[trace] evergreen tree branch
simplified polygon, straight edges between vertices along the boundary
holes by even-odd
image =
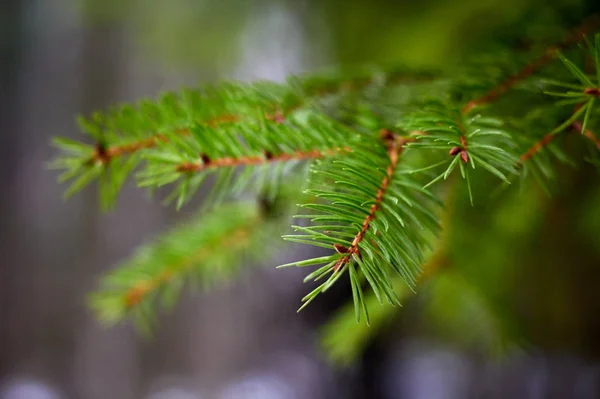
[[[577,106],[573,115],[569,119],[534,143],[523,153],[519,157],[520,163],[526,162],[532,158],[550,144],[558,135],[562,130],[563,132],[562,126],[568,126],[574,131],[583,133],[583,136],[589,139],[600,149],[600,139],[589,129],[584,129],[583,123],[578,120],[570,121],[575,118],[576,118],[578,113],[582,111],[581,107]]]
[[[386,143],[389,160],[389,165],[387,166],[385,175],[376,193],[374,202],[371,206],[368,214],[362,223],[360,231],[356,234],[349,248],[345,248],[337,245],[335,249],[344,254],[334,265],[334,273],[337,272],[347,264],[356,253],[360,256],[359,249],[359,244],[363,241],[372,221],[375,219],[377,211],[380,209],[383,198],[394,176],[394,173],[397,167],[399,159],[407,143],[414,141],[415,137],[401,137],[391,131],[385,130],[382,133],[382,137]]]
[[[583,124],[579,121],[575,121],[572,125],[576,132],[583,132],[583,135],[594,143],[599,150],[600,148],[600,139],[592,130],[588,129],[583,130]]]
[[[551,162],[562,155],[551,142],[567,128],[577,129],[600,148],[600,143],[587,124],[598,116],[591,111],[600,91],[588,76],[558,52],[577,42],[599,21],[596,15],[564,40],[511,76],[504,68],[490,78],[454,76],[458,84],[452,79],[440,79],[429,85],[394,85],[405,80],[406,74],[364,75],[357,77],[293,78],[285,84],[264,82],[253,84],[230,83],[168,95],[156,101],[145,101],[136,106],[124,106],[82,122],[83,130],[96,139],[95,147],[59,138],[56,142],[66,155],[56,162],[64,180],[75,179],[69,194],[99,177],[102,196],[112,201],[126,177],[143,160],[144,168],[137,174],[139,186],[155,189],[174,183],[172,197],[179,207],[197,192],[206,176],[217,176],[210,195],[239,194],[257,179],[261,188],[268,184],[272,195],[283,176],[289,176],[297,164],[310,166],[313,174],[307,193],[317,198],[301,206],[316,213],[297,217],[311,219],[312,225],[292,226],[299,234],[285,236],[286,240],[327,248],[331,255],[290,263],[295,266],[319,266],[305,280],[326,280],[303,298],[303,307],[334,284],[345,273],[349,274],[357,320],[363,313],[369,324],[367,302],[399,304],[398,284],[408,292],[438,271],[429,267],[421,274],[427,250],[439,230],[438,200],[427,188],[432,184],[455,175],[459,169],[473,202],[470,178],[473,169],[480,168],[510,184],[509,176],[531,172],[548,176],[552,174]],[[162,293],[169,293],[202,264],[230,269],[243,251],[264,249],[256,240],[263,235],[252,231],[263,220],[230,207],[231,216],[218,211],[202,222],[167,235],[164,241],[149,246],[106,280],[106,286],[95,305],[105,320],[119,320],[125,313],[142,311]],[[571,104],[579,104],[574,113],[548,134],[532,144],[548,126],[532,134],[515,135],[510,128],[530,132],[537,114],[547,117],[552,107],[535,99],[531,111],[514,123],[515,117],[493,106],[471,115],[471,110],[492,102],[550,62],[557,55],[582,85],[558,84],[577,92],[557,93]],[[593,61],[600,66],[600,36],[589,50],[596,55]],[[466,103],[455,98],[470,99],[509,75],[502,83]],[[373,294],[370,299],[363,294],[363,287],[371,287]],[[202,277],[210,277],[213,271],[201,270]],[[509,62],[511,72],[517,63]],[[394,128],[379,131],[383,125]]]
[[[179,93],[168,93],[155,101],[144,100],[135,106],[126,105],[114,108],[104,113],[94,113],[90,119],[79,118],[81,129],[97,140],[96,146],[65,139],[56,139],[55,144],[64,152],[51,166],[64,171],[59,181],[73,181],[66,193],[67,198],[97,179],[101,180],[100,192],[102,207],[106,209],[112,207],[123,183],[131,172],[142,162],[147,167],[139,175],[138,185],[155,188],[178,180],[177,174],[168,173],[174,159],[179,159],[180,171],[191,167],[200,154],[207,154],[211,159],[224,158],[229,160],[212,164],[222,166],[235,164],[234,158],[241,158],[239,164],[260,165],[257,156],[274,154],[276,160],[287,160],[286,156],[278,156],[281,152],[296,153],[288,159],[300,156],[303,160],[307,155],[298,152],[328,149],[322,147],[328,139],[314,134],[321,129],[322,124],[311,125],[312,121],[329,118],[325,111],[319,110],[318,102],[330,95],[340,98],[370,86],[384,87],[404,82],[409,85],[432,79],[428,73],[412,73],[400,69],[378,72],[361,72],[352,76],[341,75],[290,78],[286,84],[263,82],[248,84],[226,82],[196,90],[184,90]],[[180,207],[195,191],[187,189],[188,182],[178,186],[174,195]],[[219,136],[221,149],[231,150],[209,155],[206,147],[214,147],[213,136]],[[254,142],[251,152],[243,143]],[[197,189],[201,178],[194,180],[192,186]],[[357,134],[356,130],[345,127],[343,131]],[[302,144],[299,148],[286,143]],[[314,131],[307,135],[306,128]],[[196,153],[188,152],[192,147]]]
[[[247,248],[250,242],[251,229],[260,221],[257,219],[250,219],[247,224],[236,227],[224,233],[223,236],[218,237],[208,242],[196,252],[174,264],[165,265],[165,270],[158,275],[145,279],[135,281],[123,296],[124,304],[126,311],[136,306],[151,294],[173,281],[175,278],[184,274],[197,264],[205,261],[215,255],[214,250],[221,250],[225,248],[229,251],[237,252],[241,249]]]
[[[87,163],[91,164],[100,163],[105,165],[109,164],[111,160],[125,155],[129,155],[145,149],[153,148],[160,142],[167,142],[168,138],[164,135],[158,134],[157,135],[138,141],[126,144],[113,146],[106,148],[101,144],[97,144],[93,153]],[[182,129],[177,132],[183,135],[188,135],[190,132],[186,129]]]
[[[208,169],[214,169],[224,167],[232,167],[258,165],[275,162],[297,161],[304,160],[316,159],[337,154],[341,152],[352,152],[351,148],[347,147],[342,147],[329,150],[318,150],[296,151],[292,153],[283,153],[275,155],[267,151],[263,156],[248,156],[237,158],[226,158],[212,159],[207,156],[203,156],[200,160],[193,162],[186,162],[176,166],[177,172],[196,172]]]
[[[560,51],[564,50],[582,41],[588,33],[593,32],[600,24],[600,14],[595,14],[587,19],[560,43],[547,48],[544,54],[534,59],[513,75],[509,76],[499,85],[493,88],[483,95],[475,99],[470,101],[462,108],[461,113],[466,114],[476,107],[493,102],[499,97],[524,80],[528,78],[556,58]]]
[[[91,296],[91,304],[103,321],[110,324],[120,321],[132,312],[139,327],[146,331],[151,326],[153,307],[158,300],[169,307],[179,294],[185,282],[196,279],[204,286],[233,275],[238,267],[241,259],[248,255],[251,259],[258,259],[265,254],[265,246],[261,244],[268,234],[276,232],[275,225],[253,203],[225,204],[202,217],[175,228],[156,242],[150,243],[140,248],[132,258],[125,261],[116,269],[103,278],[100,290]]]
[[[190,128],[190,138],[183,140],[175,134],[169,136],[170,141],[156,149],[150,150],[145,154],[146,166],[137,176],[139,185],[143,187],[160,187],[168,184],[177,183],[169,199],[176,199],[179,207],[187,202],[199,189],[204,179],[211,173],[217,174],[218,181],[211,192],[209,203],[217,202],[229,194],[238,194],[250,187],[253,190],[268,182],[274,188],[281,179],[295,170],[296,166],[310,164],[299,162],[338,155],[352,150],[351,142],[358,133],[315,111],[306,111],[292,115],[284,121],[275,125],[259,123],[227,129],[212,129],[198,125]],[[238,175],[234,173],[237,166],[243,167]]]
[[[370,293],[364,298],[368,308],[372,309],[370,319],[371,325],[356,325],[353,306],[349,304],[343,307],[341,311],[321,329],[321,344],[327,352],[329,360],[338,365],[349,365],[354,362],[370,341],[386,327],[396,320],[400,313],[398,308],[379,304],[375,293]],[[417,284],[421,285],[438,275],[440,271],[450,268],[452,264],[449,254],[450,249],[449,234],[452,221],[456,210],[457,185],[452,183],[449,193],[445,199],[445,210],[442,215],[440,236],[435,240],[435,250],[426,260],[423,265],[422,271],[418,277]],[[395,291],[400,299],[404,301],[408,300],[414,292],[409,289],[401,278],[395,277],[392,282]]]
[[[162,143],[168,143],[169,139],[167,135],[163,134],[156,134],[145,139],[121,145],[115,145],[108,148],[103,148],[101,144],[97,144],[94,152],[89,162],[99,162],[103,164],[108,164],[112,159],[126,155],[130,155],[136,152],[153,148]],[[238,122],[240,118],[234,115],[224,115],[204,122],[207,126],[214,127],[224,124]],[[276,113],[272,114],[265,114],[265,119],[281,123],[284,119],[282,113]],[[175,129],[175,133],[182,136],[190,136],[190,130],[186,128]]]
[[[298,78],[292,81],[299,89],[302,94],[293,102],[284,106],[284,108],[264,113],[265,119],[277,123],[282,123],[289,114],[321,97],[337,94],[343,92],[360,90],[370,85],[378,78],[377,74],[366,75],[361,71],[358,76],[341,80],[335,77]],[[145,149],[152,148],[161,143],[168,142],[168,136],[156,132],[149,137],[136,141],[124,144],[119,144],[108,147],[98,144],[89,162],[100,162],[105,164],[114,158],[134,153]],[[404,82],[410,79],[414,81],[430,80],[432,75],[425,73],[414,73],[408,74],[406,70],[391,70],[385,72],[387,84],[393,85]],[[224,114],[203,121],[197,120],[192,122],[206,125],[214,128],[221,125],[236,123],[244,119],[244,115],[230,114]],[[174,130],[184,136],[191,134],[188,129],[183,127]]]
[[[558,136],[552,133],[547,133],[543,138],[534,143],[528,150],[521,154],[519,158],[521,163],[526,162],[535,156],[539,152],[543,149]]]
[[[388,274],[391,271],[399,274],[408,287],[414,287],[421,266],[424,249],[430,236],[435,234],[440,227],[434,210],[440,205],[437,199],[400,170],[399,160],[408,143],[414,142],[420,133],[416,131],[412,136],[401,136],[384,129],[381,133],[381,139],[374,142],[373,137],[360,140],[352,145],[353,152],[341,157],[317,162],[313,170],[315,176],[307,193],[327,200],[327,204],[306,204],[302,207],[320,212],[314,215],[299,215],[298,217],[311,219],[315,224],[309,227],[293,226],[295,230],[305,234],[284,236],[285,240],[334,249],[333,255],[291,263],[283,266],[307,266],[325,264],[306,277],[305,281],[321,279],[328,275],[327,280],[304,297],[301,310],[319,294],[325,291],[348,270],[355,301],[355,313],[358,320],[363,313],[369,325],[369,317],[362,291],[362,277],[366,280],[380,302],[384,299],[391,304],[400,304]]]
[[[505,182],[509,184],[508,176],[518,174],[514,166],[518,158],[512,135],[505,126],[502,120],[481,115],[466,116],[461,113],[459,106],[438,101],[433,101],[426,104],[418,111],[406,118],[403,127],[410,130],[417,129],[426,133],[417,137],[416,141],[409,144],[410,148],[430,151],[438,156],[447,158],[449,154],[452,158],[414,170],[408,173],[429,172],[438,171],[436,176],[425,185],[426,188],[440,181],[448,179],[457,168],[466,183],[472,204],[473,198],[470,182],[471,169],[480,167]]]

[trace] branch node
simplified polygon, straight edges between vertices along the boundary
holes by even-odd
[[[333,246],[336,251],[341,254],[347,254],[349,251],[349,249],[343,245],[335,243]]]
[[[203,153],[202,153],[200,157],[201,157],[202,162],[204,165],[208,165],[211,161],[210,157],[207,154]]]
[[[105,144],[100,142],[97,142],[95,147],[95,151],[94,155],[91,160],[90,158],[90,163],[98,162],[104,165],[108,164],[110,161],[111,157],[108,152],[107,148]]]

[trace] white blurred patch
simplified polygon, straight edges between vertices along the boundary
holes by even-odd
[[[39,381],[28,379],[21,379],[0,384],[0,399],[63,399],[64,397],[51,387]]]
[[[296,397],[291,386],[281,378],[272,374],[264,373],[262,374],[256,374],[248,376],[241,380],[232,384],[223,391],[218,397],[218,399],[292,399]]]
[[[172,388],[167,388],[151,394],[146,399],[203,399],[200,395],[189,390],[184,388],[174,387],[170,387]]]
[[[412,399],[462,399],[468,396],[469,372],[470,366],[468,360],[458,353],[448,349],[431,347],[417,343],[407,347],[401,357],[392,362],[385,381],[387,397],[391,399],[401,398]]]
[[[231,382],[220,391],[216,398],[222,399],[318,399],[332,396],[327,394],[327,388],[333,384],[331,371],[311,358],[300,352],[290,351],[285,351],[263,356],[262,361],[262,366],[261,370],[250,371],[246,374]]]
[[[251,18],[249,24],[244,33],[241,44],[243,55],[242,60],[234,75],[239,80],[250,80],[265,79],[279,81],[284,81],[290,74],[298,71],[302,64],[301,52],[303,47],[303,36],[297,17],[287,8],[281,4],[275,3],[266,8],[258,7],[257,14]]]

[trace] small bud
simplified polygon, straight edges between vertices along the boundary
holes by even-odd
[[[462,151],[460,147],[454,146],[449,152],[450,155],[455,156]]]
[[[266,114],[266,118],[277,123],[282,123],[285,121],[285,117],[282,112],[278,110],[278,111],[275,112],[271,114]]]
[[[600,97],[600,88],[592,87],[594,88],[587,88],[584,90],[584,94],[593,96]]]
[[[469,157],[467,152],[463,150],[460,153],[461,158],[464,164],[469,162]]]

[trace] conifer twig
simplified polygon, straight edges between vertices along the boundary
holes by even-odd
[[[328,150],[297,151],[290,153],[285,153],[274,155],[267,151],[263,156],[246,156],[237,158],[225,157],[226,158],[211,159],[204,154],[199,161],[193,162],[188,162],[180,164],[175,168],[179,172],[196,172],[208,169],[213,169],[223,167],[230,167],[256,165],[275,162],[280,162],[298,160],[315,159],[337,154],[341,152],[351,152],[352,150],[348,147],[341,147]]]
[[[94,163],[99,162],[103,164],[108,164],[111,159],[124,155],[130,154],[141,150],[155,147],[158,142],[167,142],[168,140],[166,136],[158,134],[160,135],[153,136],[143,140],[122,145],[113,146],[106,148],[98,144],[90,160],[90,163]],[[188,129],[183,129],[179,132],[183,135],[189,134]]]
[[[130,143],[121,145],[117,145],[106,148],[98,145],[92,157],[91,162],[101,162],[103,165],[109,163],[111,159],[121,156],[131,154],[141,150],[153,148],[160,142],[165,143],[169,141],[168,137],[162,134],[157,134],[148,138]],[[224,115],[212,119],[206,122],[206,125],[213,127],[227,123],[233,123],[238,121],[241,119],[234,115]],[[265,115],[267,120],[276,121],[278,124],[282,122],[279,112],[278,116]],[[189,129],[178,129],[176,133],[183,136],[186,136],[190,134]]]
[[[214,242],[207,245],[202,246],[198,251],[174,265],[168,266],[162,272],[157,275],[147,279],[135,281],[123,296],[123,303],[126,309],[131,309],[137,305],[149,295],[168,283],[177,275],[185,272],[209,256],[212,248],[220,248],[224,242],[229,250],[233,250],[244,247],[249,241],[251,233],[251,227],[256,223],[250,223],[224,235]]]
[[[589,129],[586,129],[583,133],[584,136],[589,139],[595,144],[598,149],[600,149],[600,138],[598,138],[594,132]],[[572,126],[577,132],[581,132],[583,128],[583,124],[579,121],[574,121],[576,122],[573,122]]]
[[[548,145],[557,135],[552,133],[548,133],[541,139],[533,144],[527,151],[520,155],[520,162],[523,163],[529,160],[536,154]]]
[[[486,94],[467,103],[461,111],[464,115],[477,106],[490,103],[495,100],[517,84],[532,75],[551,61],[556,57],[557,52],[565,49],[583,40],[585,35],[600,25],[600,14],[595,14],[586,20],[560,43],[547,48],[544,54],[532,60],[520,70],[516,73],[510,76],[497,86],[488,91]]]
[[[346,254],[338,260],[334,266],[334,272],[338,271],[349,262],[352,256],[356,254],[360,256],[359,249],[359,245],[364,238],[381,205],[384,196],[391,182],[400,157],[407,143],[414,141],[415,137],[404,137],[396,136],[393,132],[384,129],[381,133],[383,139],[387,145],[390,162],[386,170],[386,174],[381,183],[376,195],[375,201],[371,207],[369,213],[364,220],[360,231],[355,236],[349,248],[344,248],[342,252]],[[416,132],[418,135],[420,132]]]
[[[557,134],[553,132],[549,132],[543,137],[532,145],[527,151],[520,155],[520,162],[522,163],[526,162],[539,152],[554,140],[557,136]],[[600,139],[590,129],[586,129],[583,133],[584,136],[589,139],[600,149]],[[577,132],[581,132],[583,126],[580,121],[574,121],[571,125],[572,129]]]
[[[111,159],[125,155],[129,155],[138,151],[155,147],[159,142],[168,142],[168,138],[165,135],[156,133],[145,139],[125,144],[116,145],[106,148],[98,145],[89,162],[94,163],[99,162],[103,164],[108,164]],[[373,82],[373,77],[363,78],[365,77],[343,81],[330,86],[326,86],[309,90],[308,95],[312,97],[322,97],[346,90],[358,90],[367,86]],[[305,99],[301,100],[289,106],[283,110],[277,110],[273,112],[265,114],[265,119],[277,123],[283,123],[287,115],[304,105]],[[216,127],[223,124],[240,122],[242,119],[239,115],[228,114],[215,117],[207,121],[199,121],[211,127]],[[395,84],[399,83],[407,78],[406,72],[394,72],[387,76],[387,81],[391,84]],[[175,132],[184,136],[190,135],[189,129],[181,128]],[[415,79],[424,78],[415,75]]]

